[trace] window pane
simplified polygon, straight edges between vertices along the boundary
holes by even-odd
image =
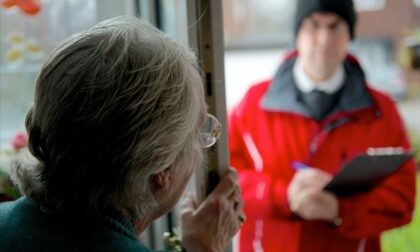
[[[30,9],[19,6],[8,6],[2,5],[0,9],[0,29],[1,33],[0,52],[0,144],[8,143],[15,133],[24,129],[24,119],[28,110],[33,102],[34,89],[36,77],[47,54],[61,41],[70,35],[92,26],[96,21],[96,0],[66,0],[62,1],[44,0],[39,2],[38,8]]]
[[[176,38],[176,21],[175,12],[176,10],[175,1],[171,0],[160,0],[159,3],[159,19],[160,29],[171,36],[171,37]]]
[[[386,0],[354,0],[356,8],[359,11],[376,11],[380,10],[384,8],[386,4]]]
[[[276,47],[283,46],[289,43],[292,38],[292,23],[295,6],[295,0],[291,1],[287,0],[266,0],[263,5],[260,0],[223,0],[223,8],[225,35],[225,43],[227,48],[262,47]]]

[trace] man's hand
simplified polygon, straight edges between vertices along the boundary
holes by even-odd
[[[226,244],[237,232],[245,219],[245,216],[242,210],[243,205],[237,180],[237,173],[231,169],[221,180],[216,187],[200,205],[197,205],[195,198],[191,195],[186,195],[183,199],[181,209],[182,245],[189,251],[215,251],[220,252],[224,251]]]
[[[338,217],[339,211],[338,199],[332,194],[321,189],[332,179],[331,175],[321,170],[314,168],[308,168],[310,167],[298,170],[289,185],[288,190],[288,199],[291,210],[305,220],[315,220],[319,219],[331,221]]]
[[[331,221],[338,217],[339,207],[337,198],[332,194],[328,192],[308,188],[301,191],[297,196],[293,203],[292,208],[293,212],[298,215],[302,218],[306,220],[319,220],[317,219],[327,220]]]

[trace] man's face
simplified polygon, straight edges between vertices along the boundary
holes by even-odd
[[[340,64],[342,64],[347,52],[347,46],[350,40],[349,29],[348,25],[343,19],[336,15],[331,13],[322,13],[318,12],[311,15],[304,19],[297,34],[296,42],[296,46],[299,53],[299,58],[303,66],[304,71],[312,78],[316,81],[321,81],[326,79],[332,75]]]

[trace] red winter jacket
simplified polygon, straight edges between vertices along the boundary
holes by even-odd
[[[337,227],[325,221],[304,221],[292,213],[287,202],[287,186],[295,173],[290,164],[294,161],[300,161],[333,174],[337,173],[341,165],[358,154],[365,153],[369,147],[377,147],[402,146],[406,149],[410,148],[402,121],[392,100],[387,96],[366,86],[364,75],[357,61],[350,54],[344,63],[346,77],[341,96],[332,112],[320,122],[312,118],[306,108],[298,100],[292,70],[297,55],[294,51],[283,63],[274,78],[251,87],[240,104],[230,113],[229,124],[229,132],[231,165],[239,170],[244,207],[247,218],[240,233],[240,251],[289,252],[299,251],[318,252],[335,251],[340,252],[353,251],[380,251],[380,232],[409,223],[413,213],[415,193],[415,162],[411,160],[393,174],[384,180],[370,191],[339,199],[339,210],[343,223]]]

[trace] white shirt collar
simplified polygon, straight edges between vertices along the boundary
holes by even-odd
[[[316,84],[304,71],[300,61],[297,59],[293,69],[293,74],[296,81],[296,85],[299,90],[304,93],[308,93],[316,89],[324,92],[328,94],[332,94],[339,90],[343,86],[345,77],[345,72],[342,64],[331,77],[326,80],[320,82]]]

